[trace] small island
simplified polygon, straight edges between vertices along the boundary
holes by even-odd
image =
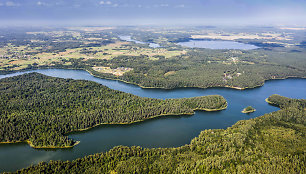
[[[249,106],[247,107],[242,110],[242,113],[251,113],[256,111],[256,109],[251,106]]]

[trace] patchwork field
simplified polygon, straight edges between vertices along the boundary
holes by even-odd
[[[0,70],[10,69],[11,70],[20,70],[25,68],[31,65],[47,66],[51,66],[58,63],[65,65],[70,65],[69,59],[81,59],[84,61],[91,59],[102,59],[109,60],[122,55],[127,56],[146,56],[153,60],[158,60],[157,56],[158,57],[170,58],[176,56],[182,55],[188,52],[184,50],[169,50],[165,48],[159,48],[141,47],[129,42],[116,41],[112,43],[106,45],[91,47],[69,48],[59,52],[55,50],[54,52],[49,52],[53,49],[52,45],[45,48],[46,52],[42,47],[31,47],[27,45],[25,46],[17,46],[10,44],[1,48],[0,49]],[[100,38],[89,38],[89,40],[96,40]]]
[[[197,87],[201,88],[216,87],[231,87],[237,89],[253,88],[263,85],[266,80],[293,77],[306,77],[305,55],[306,51],[304,36],[299,30],[285,30],[278,28],[251,28],[237,29],[233,28],[177,27],[164,28],[144,27],[121,28],[117,27],[73,27],[73,28],[39,29],[33,31],[27,30],[23,33],[17,30],[15,34],[4,32],[0,29],[0,35],[2,39],[0,43],[0,74],[10,73],[14,71],[47,68],[81,69],[89,71],[97,77],[120,80],[138,85],[142,87],[159,88]],[[204,48],[182,47],[177,43],[189,41],[191,39],[208,39],[231,40],[255,45],[258,49],[250,50],[244,50],[239,48],[225,49],[210,49]],[[132,41],[123,41],[120,36],[129,36]],[[150,47],[149,43],[154,43],[162,46],[156,48]]]

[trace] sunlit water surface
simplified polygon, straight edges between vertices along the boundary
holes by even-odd
[[[193,116],[167,116],[129,125],[105,125],[94,128],[88,131],[71,134],[68,137],[82,142],[80,144],[71,149],[43,150],[33,149],[27,143],[9,144],[0,144],[0,172],[9,171],[13,171],[30,166],[32,164],[36,164],[42,161],[57,160],[71,160],[92,154],[107,151],[117,145],[150,147],[148,148],[159,147],[176,147],[190,143],[191,139],[199,135],[200,131],[206,129],[224,129],[234,124],[240,120],[253,118],[279,109],[266,103],[265,99],[273,94],[279,94],[287,97],[298,98],[306,98],[306,79],[292,79],[267,81],[264,86],[255,89],[239,90],[224,88],[211,88],[207,89],[189,88],[176,89],[172,90],[154,89],[143,89],[137,86],[118,81],[101,79],[94,77],[85,71],[79,70],[49,69],[41,69],[27,72],[36,72],[55,77],[66,78],[89,80],[102,84],[111,88],[143,97],[160,98],[158,99],[191,97],[217,94],[225,97],[228,102],[228,109],[216,112],[211,112],[197,111]],[[242,109],[249,105],[255,108],[256,112],[248,114],[241,113]],[[18,72],[13,74],[4,75],[0,75],[1,78],[20,75],[26,72]]]

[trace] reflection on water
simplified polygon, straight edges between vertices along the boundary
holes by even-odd
[[[0,172],[7,171],[14,171],[42,161],[57,160],[71,160],[91,154],[107,151],[115,146],[120,145],[132,146],[135,145],[145,147],[177,147],[189,143],[191,139],[197,136],[201,130],[208,129],[226,128],[234,124],[240,120],[253,118],[279,109],[268,104],[263,100],[273,94],[279,94],[287,97],[298,98],[306,98],[306,79],[297,79],[275,80],[269,81],[262,87],[253,89],[241,90],[222,88],[211,88],[207,89],[189,88],[184,88],[171,90],[157,89],[143,89],[137,86],[118,81],[101,79],[91,76],[88,72],[80,70],[48,69],[40,70],[28,71],[31,72],[37,72],[51,76],[64,78],[83,79],[97,82],[114,89],[144,97],[159,98],[159,99],[191,97],[216,94],[224,96],[228,102],[228,109],[216,112],[211,112],[197,111],[193,116],[167,116],[153,119],[142,122],[129,125],[104,125],[82,132],[69,134],[69,137],[82,142],[80,144],[71,149],[38,150],[32,148],[25,143],[11,144],[0,144]],[[256,112],[248,114],[241,113],[242,109],[249,105],[255,108]],[[0,78],[8,77],[25,73],[26,72],[19,72],[14,74],[0,75]]]

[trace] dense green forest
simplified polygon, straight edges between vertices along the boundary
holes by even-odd
[[[293,103],[298,103],[301,108],[306,108],[306,100],[304,99],[293,99],[286,97],[275,94],[273,95],[272,95],[268,98],[265,100],[269,103],[273,105],[275,105],[281,108],[285,107],[292,104]]]
[[[110,60],[98,59],[90,59],[85,61],[84,59],[64,59],[60,62],[53,62],[53,65],[37,65],[35,64],[27,66],[24,70],[51,68],[76,69],[83,69],[88,71],[97,77],[120,80],[138,85],[142,87],[164,88],[169,89],[184,87],[197,87],[201,88],[216,87],[233,87],[238,89],[251,88],[262,86],[266,80],[277,79],[281,79],[291,77],[295,77],[306,78],[304,54],[300,53],[283,53],[279,54],[275,53],[272,54],[267,51],[246,51],[237,53],[229,51],[211,50],[196,50],[188,52],[185,56],[178,56],[166,59],[160,56],[154,60],[147,56],[119,56]],[[125,73],[121,76],[117,76],[112,74],[98,72],[91,68],[100,66],[110,67],[114,69],[122,67],[132,68],[133,70]],[[284,56],[290,57],[289,61],[283,58],[281,64],[275,62]],[[237,62],[231,61],[231,56],[237,58]],[[0,71],[0,73],[9,73],[14,71],[8,70],[6,71]],[[268,58],[262,58],[267,54],[271,54]]]
[[[118,79],[136,84],[145,87],[167,88],[170,89],[180,87],[198,87],[202,88],[213,87],[225,87],[252,88],[263,85],[265,80],[286,78],[291,77],[306,77],[305,53],[293,53],[258,50],[245,51],[225,50],[191,49],[185,55],[173,57],[168,59],[161,57],[156,60],[152,60],[146,56],[133,57],[121,56],[108,61],[91,60],[91,62],[87,62],[75,63],[82,67],[87,67],[87,70],[93,72],[90,67],[102,65],[102,66],[121,67],[121,66],[133,68],[134,70],[119,77],[112,76],[111,74],[102,74],[98,72],[94,72],[95,75],[102,77]]]
[[[32,146],[37,148],[68,147],[75,145],[75,141],[69,138],[64,134],[71,132],[90,128],[100,124],[127,124],[152,118],[157,116],[168,115],[194,114],[194,110],[204,110],[211,111],[224,109],[228,106],[226,100],[221,96],[208,96],[189,98],[160,100],[160,99],[143,98],[130,94],[110,89],[94,82],[78,80],[55,78],[36,73],[31,73],[0,80],[0,143],[26,141]]]
[[[273,95],[270,99],[282,106],[281,110],[252,119],[239,121],[233,126],[226,129],[218,129],[202,131],[199,136],[193,139],[190,144],[176,148],[153,148],[129,147],[119,146],[114,148],[108,152],[92,155],[72,161],[52,161],[48,163],[43,162],[37,165],[24,169],[18,171],[17,173],[281,173],[285,174],[292,173],[305,173],[305,152],[306,142],[305,131],[306,119],[305,100],[299,100],[284,98],[279,96]]]

